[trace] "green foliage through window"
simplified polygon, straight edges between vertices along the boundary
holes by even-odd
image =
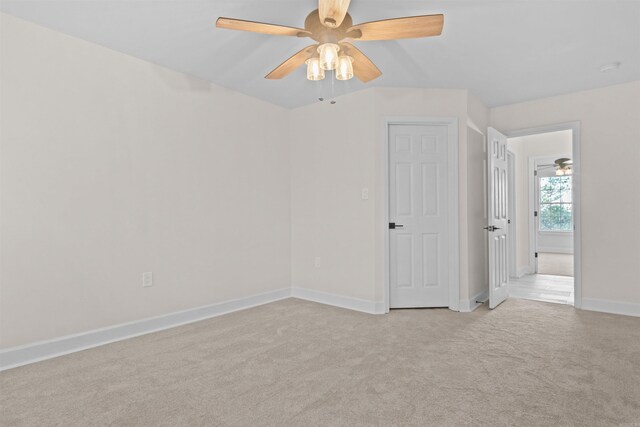
[[[572,214],[572,185],[571,176],[553,176],[551,177],[540,177],[540,200],[539,227],[540,231],[573,231]]]

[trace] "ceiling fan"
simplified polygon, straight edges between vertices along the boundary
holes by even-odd
[[[573,171],[573,161],[569,158],[560,158],[555,160],[553,164],[539,165],[539,169],[554,168],[557,176],[572,175]]]
[[[560,176],[567,175],[572,175],[573,169],[573,161],[569,158],[560,158],[555,160],[554,164],[556,171],[556,175]]]
[[[319,8],[311,12],[305,19],[304,29],[258,22],[221,17],[217,19],[216,26],[222,28],[282,36],[305,37],[313,39],[315,43],[297,52],[264,77],[268,79],[281,79],[302,65],[307,63],[307,79],[312,80],[322,80],[325,76],[325,70],[335,70],[337,80],[347,80],[355,76],[365,83],[379,77],[382,73],[370,59],[350,42],[355,41],[389,40],[437,36],[441,34],[444,23],[444,15],[440,14],[405,17],[375,21],[354,25],[348,11],[350,0],[319,0]]]

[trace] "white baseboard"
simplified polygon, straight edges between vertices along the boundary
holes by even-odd
[[[469,299],[460,299],[460,312],[471,312],[483,304],[476,302],[479,301],[485,301],[489,296],[489,289],[486,289]]]
[[[291,296],[295,298],[301,299],[324,304],[363,312],[371,314],[385,314],[384,302],[378,302],[328,293],[303,288],[293,287]]]
[[[291,297],[291,287],[277,290],[251,296],[155,317],[67,336],[22,346],[5,349],[0,351],[0,371],[36,362],[142,335],[163,330],[182,325],[257,306]]]
[[[384,303],[295,287],[276,290],[248,297],[196,308],[77,334],[17,347],[0,350],[0,371],[123,340],[151,333],[241,310],[273,302],[291,297],[372,314],[385,314]],[[640,316],[640,304],[583,298],[582,308],[588,310],[634,316]],[[475,301],[484,300],[488,297],[488,288],[468,300],[460,300],[460,312],[471,312],[481,305]]]
[[[624,315],[640,317],[640,304],[628,303],[615,301],[587,298],[583,298],[582,301],[581,309],[607,313]]]
[[[566,254],[573,254],[573,248],[567,248],[547,247],[538,247],[538,248],[537,252],[542,253],[547,253]]]
[[[168,314],[160,316],[108,327],[17,347],[8,348],[0,351],[0,371],[44,360],[159,331],[203,320],[225,314],[261,305],[292,297],[348,309],[374,314],[384,314],[384,303],[365,300],[301,288],[284,288],[281,289],[243,298]]]
[[[532,271],[530,267],[526,266],[527,267],[522,267],[518,269],[516,274],[516,278],[520,278],[526,275],[532,274]]]

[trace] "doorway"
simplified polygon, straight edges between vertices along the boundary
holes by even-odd
[[[577,123],[508,133],[508,150],[513,159],[513,171],[510,170],[510,195],[514,200],[510,200],[510,247],[515,248],[515,262],[510,262],[509,273],[510,278],[509,293],[513,297],[580,306],[579,245],[579,128]]]
[[[445,307],[457,310],[459,305],[458,183],[457,118],[422,118],[418,119],[395,119],[386,121],[387,135],[387,207],[388,227],[386,238],[388,284],[385,297],[387,308],[412,308]]]

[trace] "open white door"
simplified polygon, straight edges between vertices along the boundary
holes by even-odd
[[[489,307],[493,309],[508,298],[508,293],[508,183],[507,137],[493,128],[488,128],[488,168],[488,224],[486,228],[489,234],[488,238],[489,244],[488,252],[489,270]]]

